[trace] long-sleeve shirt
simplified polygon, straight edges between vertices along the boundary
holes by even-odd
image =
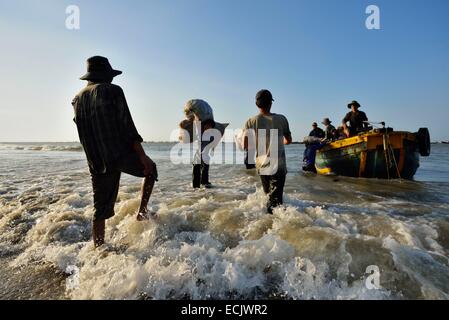
[[[108,83],[89,83],[81,92],[76,95],[72,102],[74,109],[74,121],[77,127],[80,141],[84,149],[91,172],[98,173],[105,173],[109,167],[114,165],[120,158],[133,150],[133,143],[143,141],[136,128],[129,110],[123,90],[119,86]]]

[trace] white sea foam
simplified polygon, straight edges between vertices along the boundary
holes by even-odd
[[[35,263],[52,265],[66,275],[63,295],[73,299],[175,299],[184,298],[201,299],[218,298],[356,299],[448,298],[449,289],[448,244],[444,234],[449,228],[441,217],[449,212],[441,205],[435,189],[428,201],[406,200],[408,196],[402,196],[404,185],[392,184],[389,191],[397,200],[387,198],[374,182],[369,189],[366,181],[358,187],[352,180],[333,182],[325,177],[304,176],[291,170],[286,184],[285,207],[275,209],[273,216],[265,214],[266,197],[261,190],[256,176],[239,167],[212,167],[211,177],[216,189],[193,191],[190,187],[190,166],[175,166],[168,162],[163,147],[157,146],[159,151],[147,150],[158,162],[160,177],[153,194],[151,205],[158,214],[158,221],[136,222],[135,214],[139,204],[139,179],[124,176],[115,210],[116,215],[107,222],[106,245],[95,251],[90,240],[90,227],[93,211],[90,179],[82,153],[62,153],[55,157],[49,152],[7,165],[16,169],[0,178],[0,218],[0,254],[13,256],[9,266],[17,268]],[[380,290],[368,290],[366,268],[374,264],[380,268]],[[430,192],[418,185],[415,200]],[[358,197],[350,197],[349,185],[358,192]],[[415,211],[427,212],[430,207],[431,213],[418,215]],[[406,185],[413,191],[413,185]]]

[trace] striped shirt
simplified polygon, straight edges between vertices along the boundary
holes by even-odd
[[[77,127],[80,141],[84,149],[90,169],[92,173],[105,173],[109,167],[112,167],[119,159],[133,150],[133,143],[143,141],[135,126],[126,101],[123,91],[119,86],[108,83],[89,83],[81,92],[76,95],[72,102],[74,109],[74,121]]]

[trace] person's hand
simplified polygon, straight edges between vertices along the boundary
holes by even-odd
[[[180,128],[183,129],[187,130],[192,127],[193,127],[193,120],[190,120],[186,119],[182,121],[181,121],[179,125]]]
[[[141,157],[141,161],[144,167],[144,172],[145,176],[152,174],[157,178],[157,172],[156,165],[149,157],[145,155],[146,156]]]
[[[284,137],[283,143],[285,144],[283,145],[290,145],[292,143],[292,139],[291,135]]]

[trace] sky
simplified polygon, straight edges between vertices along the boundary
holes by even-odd
[[[421,127],[429,127],[433,141],[449,140],[449,1],[445,0],[224,0],[131,0],[127,1],[99,0],[82,1],[72,0],[0,0],[0,142],[34,141],[78,141],[78,135],[73,120],[72,98],[87,84],[79,79],[86,71],[86,59],[94,54],[108,57],[113,67],[124,72],[113,81],[123,88],[137,128],[146,141],[168,141],[172,132],[183,118],[183,106],[187,100],[197,98],[206,100],[213,108],[216,121],[230,123],[230,128],[240,129],[247,119],[258,112],[253,98],[259,89],[266,88],[272,91],[275,101],[271,112],[284,114],[288,118],[294,140],[301,140],[311,129],[311,123],[329,117],[337,126],[348,110],[346,106],[352,100],[358,100],[371,121],[384,121],[394,129],[415,132]],[[380,10],[381,30],[368,30],[365,26],[367,5],[377,5]],[[66,7],[75,4],[80,8],[80,30],[66,29]]]

